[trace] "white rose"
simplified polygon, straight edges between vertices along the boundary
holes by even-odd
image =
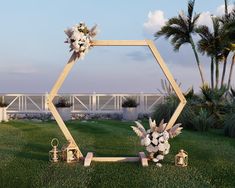
[[[155,148],[151,145],[148,145],[146,148],[146,149],[149,153],[154,152]]]
[[[155,131],[155,132],[152,133],[152,137],[155,138],[157,138],[159,135],[159,133]]]
[[[158,145],[158,141],[155,137],[154,139],[153,137],[152,142],[154,145]]]
[[[145,137],[144,142],[145,147],[146,146],[150,145],[151,141],[148,137]]]
[[[165,151],[165,145],[161,143],[161,144],[158,145],[159,152],[160,151]]]

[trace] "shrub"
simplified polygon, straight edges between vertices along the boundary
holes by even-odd
[[[223,123],[222,123],[227,110],[228,104],[225,96],[228,91],[227,87],[225,86],[224,86],[219,89],[214,89],[210,88],[206,85],[205,85],[201,88],[202,98],[202,107],[208,111],[211,115],[213,115],[216,120],[216,123],[214,124],[214,128],[222,128]]]
[[[123,101],[122,106],[124,108],[129,108],[127,107],[131,108],[139,106],[138,105],[138,104],[134,98],[128,97]]]
[[[158,125],[163,118],[165,122],[168,122],[171,117],[175,111],[179,103],[179,100],[177,96],[173,94],[170,95],[166,97],[164,102],[160,104],[156,105],[154,111],[152,115],[153,119],[155,119]],[[185,96],[187,100],[186,106],[184,108],[177,121],[178,123],[182,123],[182,126],[185,128],[190,128],[192,129],[193,127],[190,120],[191,120],[191,117],[195,116],[195,114],[194,110],[196,109],[196,105],[198,102],[198,97],[194,95],[193,90],[192,88]]]
[[[192,117],[191,122],[195,130],[203,132],[208,131],[210,127],[214,125],[215,121],[214,117],[208,112],[204,109],[201,109],[198,114],[195,115],[197,116]]]
[[[73,104],[70,102],[69,102],[68,98],[62,97],[61,96],[58,100],[58,102],[54,105],[58,108],[59,106],[60,108],[67,107],[71,107]]]
[[[224,132],[225,136],[227,136],[235,138],[235,114],[230,114],[226,116],[224,123]]]

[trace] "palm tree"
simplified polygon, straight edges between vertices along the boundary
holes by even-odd
[[[202,54],[207,53],[207,55],[211,57],[211,87],[214,88],[214,63],[216,67],[215,74],[216,81],[215,88],[218,89],[219,77],[219,61],[223,60],[222,59],[222,52],[224,48],[224,44],[222,41],[224,34],[222,29],[218,18],[212,16],[213,30],[213,32],[210,31],[209,27],[204,25],[202,26],[198,26],[195,30],[199,35],[201,38],[198,42],[198,51],[202,53]]]
[[[162,27],[160,31],[156,32],[154,36],[156,37],[156,39],[161,36],[165,36],[166,39],[169,39],[171,36],[171,42],[173,46],[175,51],[179,51],[180,47],[184,44],[190,44],[194,53],[202,82],[203,85],[205,82],[203,73],[196,48],[194,41],[192,37],[192,34],[194,34],[196,26],[196,23],[200,15],[201,14],[195,14],[193,17],[193,12],[194,8],[195,0],[189,0],[188,3],[188,12],[186,16],[184,12],[183,12],[179,14],[179,15],[168,20],[166,24]]]
[[[228,88],[232,87],[231,86],[231,81],[233,69],[235,62],[235,52],[234,55],[233,55],[230,69],[228,81]]]
[[[222,86],[223,88],[225,75],[226,73],[227,59],[229,54],[231,50],[229,47],[230,45],[228,42],[228,46],[223,50],[223,57],[224,61],[223,64],[223,68],[221,80],[221,88]],[[224,18],[221,19],[223,20],[221,20],[223,24],[225,24],[229,22],[230,21],[229,17],[230,19],[230,14],[228,12],[228,0],[224,0],[225,7],[225,11]]]
[[[234,36],[235,30],[235,7],[231,12],[227,14],[223,17],[222,16],[221,21],[224,25],[223,30],[224,28],[224,41],[227,41],[226,49],[230,51],[229,52],[233,51],[234,53],[232,59],[229,73],[228,82],[228,88],[232,86],[231,85],[232,74],[235,62],[235,34]]]
[[[214,89],[214,54],[214,46],[212,45],[214,41],[214,37],[212,32],[210,30],[208,26],[202,25],[204,26],[199,26],[196,30],[196,31],[199,35],[201,38],[198,42],[197,47],[198,45],[198,51],[204,55],[206,53],[210,58],[211,56],[211,88]]]

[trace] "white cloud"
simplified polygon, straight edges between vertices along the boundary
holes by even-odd
[[[144,30],[149,34],[153,34],[157,31],[161,29],[160,28],[164,25],[167,20],[164,16],[164,12],[160,10],[157,10],[153,12],[151,10],[148,14],[148,18],[147,22],[145,22],[143,26],[144,26]]]
[[[202,12],[198,20],[198,25],[205,25],[210,26],[208,27],[212,29],[213,26],[212,25],[211,15],[214,15],[219,16],[223,15],[225,11],[224,8],[225,10],[225,5],[221,5],[219,6],[218,6],[214,14],[208,11],[206,12]],[[229,5],[228,6],[228,12],[231,12],[234,7],[234,6],[235,5],[231,4]]]
[[[216,11],[216,15],[220,15],[224,14],[225,10],[225,5],[222,5],[218,7]],[[231,4],[229,5],[228,6],[228,12],[231,12],[234,7],[234,6],[235,5]]]
[[[210,28],[212,28],[212,25],[211,14],[208,10],[207,12],[202,12],[198,20],[198,23],[196,24],[201,25],[206,25]]]

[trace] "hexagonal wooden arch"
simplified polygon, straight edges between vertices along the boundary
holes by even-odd
[[[97,40],[92,42],[92,46],[148,46],[156,60],[172,87],[178,97],[180,101],[178,106],[169,121],[166,128],[167,130],[171,128],[174,124],[182,111],[186,103],[186,100],[179,87],[175,81],[172,75],[164,62],[160,54],[154,44],[152,40]],[[83,155],[61,117],[53,103],[53,99],[54,99],[67,76],[76,62],[77,56],[74,52],[57,80],[48,96],[47,102],[49,109],[54,117],[58,125],[68,142],[64,149],[76,151],[75,152],[76,159],[84,159]],[[147,166],[148,164],[147,159],[144,153],[142,152],[139,153],[139,157],[93,157],[93,153],[89,152],[85,159],[84,166],[89,166],[92,161],[103,161],[101,162],[107,161],[111,162],[120,161],[141,161],[143,166]],[[71,161],[67,159],[67,163]]]

